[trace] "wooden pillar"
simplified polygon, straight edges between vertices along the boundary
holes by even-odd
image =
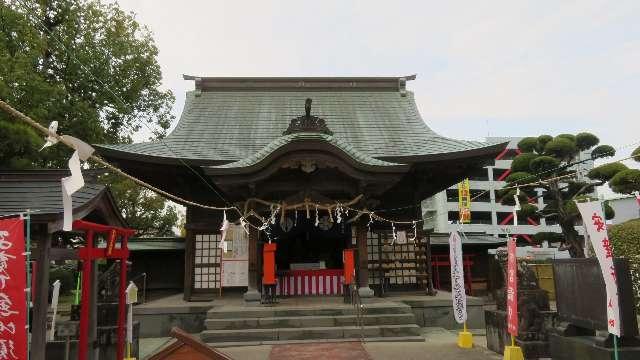
[[[33,298],[34,304],[32,324],[31,333],[32,331],[31,346],[31,360],[45,360],[45,353],[47,329],[47,323],[49,278],[51,239],[52,234],[46,234],[40,241],[38,245],[37,261],[36,288],[36,292]]]
[[[248,247],[248,287],[247,291],[244,295],[244,301],[251,303],[259,303],[261,299],[261,294],[259,290],[259,284],[258,280],[259,272],[258,244],[259,232],[255,227],[250,227]]]
[[[187,227],[186,232],[185,242],[184,263],[184,278],[183,291],[184,289],[183,298],[186,301],[190,301],[192,295],[193,283],[194,272],[195,254],[195,238],[194,231]]]
[[[366,222],[361,218],[356,224],[355,230],[356,232],[356,244],[358,252],[358,265],[359,269],[358,274],[358,285],[359,287],[358,292],[361,298],[371,298],[374,294],[373,290],[369,286],[368,258],[367,237],[367,229]]]
[[[426,264],[428,277],[427,278],[427,295],[433,296],[437,295],[433,285],[433,272],[431,246],[431,241],[429,233],[424,233],[425,240],[426,244],[425,243],[426,257]]]

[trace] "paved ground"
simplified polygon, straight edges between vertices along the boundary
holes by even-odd
[[[440,328],[423,328],[424,342],[374,342],[361,344],[356,342],[276,345],[268,345],[224,348],[220,350],[235,359],[250,360],[282,360],[286,359],[315,360],[339,360],[343,359],[356,360],[414,360],[443,360],[450,359],[483,360],[488,359],[497,360],[503,357],[486,349],[486,340],[481,330],[474,335],[475,348],[468,350],[459,349],[456,344],[457,333]],[[158,339],[141,339],[142,359],[167,341],[167,337]]]

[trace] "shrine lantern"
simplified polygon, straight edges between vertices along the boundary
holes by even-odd
[[[353,281],[355,273],[355,249],[343,249],[343,258],[344,280],[344,285],[351,285]]]
[[[275,255],[277,244],[273,243],[266,243],[263,248],[263,276],[262,281],[263,285],[276,285],[275,260]]]

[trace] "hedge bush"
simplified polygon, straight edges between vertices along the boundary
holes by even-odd
[[[613,246],[615,256],[629,259],[637,310],[640,309],[640,219],[634,219],[621,224],[612,226],[609,231],[609,236]]]

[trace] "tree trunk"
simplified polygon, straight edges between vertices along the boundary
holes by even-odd
[[[568,247],[570,254],[572,258],[585,258],[583,242],[580,238],[578,233],[575,229],[573,221],[560,221],[559,224],[562,230],[562,232],[565,238],[565,243]]]

